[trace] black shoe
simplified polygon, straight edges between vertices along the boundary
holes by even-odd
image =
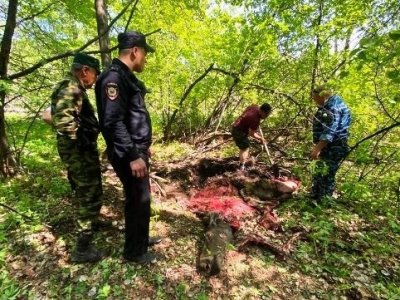
[[[103,258],[104,254],[99,250],[93,246],[90,246],[83,250],[76,249],[72,252],[71,257],[71,262],[76,263],[97,262],[101,260]]]
[[[124,257],[127,261],[134,262],[140,264],[153,264],[157,262],[157,256],[150,252],[147,252],[143,254],[142,255],[130,257],[124,256]]]
[[[148,244],[149,247],[153,246],[160,243],[162,240],[159,236],[155,236],[153,237],[149,237]]]
[[[113,227],[112,222],[113,221],[106,220],[102,220],[98,219],[98,220],[92,222],[91,227],[92,225],[92,230],[95,231],[110,229]]]

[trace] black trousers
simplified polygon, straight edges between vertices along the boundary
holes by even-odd
[[[150,190],[149,177],[141,178],[134,177],[130,168],[129,161],[117,159],[110,161],[117,175],[120,179],[124,188],[125,200],[125,232],[124,257],[128,259],[146,253],[148,248],[150,213]],[[148,159],[145,157],[146,164],[148,165]]]

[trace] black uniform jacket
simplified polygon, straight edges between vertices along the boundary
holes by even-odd
[[[95,86],[96,101],[99,117],[100,129],[106,141],[108,155],[111,160],[116,159],[122,159],[132,161],[144,155],[147,155],[147,151],[151,144],[152,132],[150,116],[146,108],[144,100],[146,89],[143,83],[137,79],[125,64],[118,59],[114,59],[110,67],[99,76]]]

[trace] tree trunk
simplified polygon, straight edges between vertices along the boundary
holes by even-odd
[[[316,38],[316,43],[314,55],[314,60],[311,78],[311,82],[310,93],[312,92],[315,87],[316,81],[318,75],[319,55],[322,45],[321,45],[319,33],[317,33]],[[322,0],[319,4],[319,14],[315,27],[319,27],[320,26],[322,22],[323,12],[323,3]]]
[[[95,0],[96,19],[97,23],[97,30],[100,37],[99,40],[99,46],[101,53],[101,60],[103,68],[108,67],[111,63],[111,56],[109,52],[109,36],[108,32],[107,11],[106,0]]]
[[[6,23],[1,43],[0,56],[0,80],[7,80],[8,67],[10,56],[13,35],[16,25],[16,19],[18,3],[18,0],[10,0],[9,3]],[[5,114],[4,107],[5,105],[6,91],[3,85],[0,88],[0,172],[4,177],[14,175],[15,160],[9,145],[5,125]]]

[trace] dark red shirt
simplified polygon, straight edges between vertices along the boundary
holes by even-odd
[[[233,127],[242,131],[247,134],[249,134],[249,129],[255,130],[259,127],[261,120],[261,118],[259,108],[257,105],[252,105],[248,107],[247,107],[240,117],[234,122]]]

